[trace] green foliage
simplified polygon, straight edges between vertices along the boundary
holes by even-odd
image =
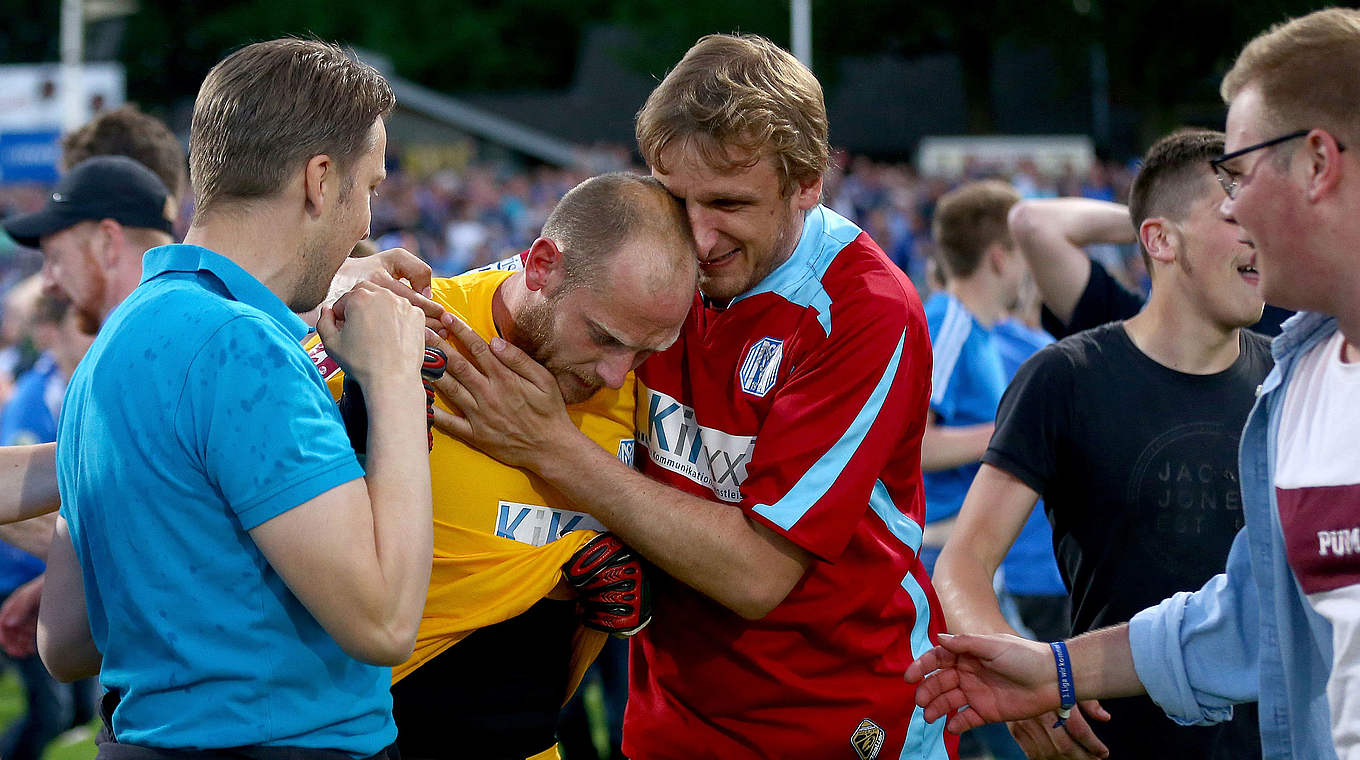
[[[433,88],[449,91],[560,88],[568,85],[583,25],[607,12],[606,0],[403,0],[399,2],[354,2],[350,0],[238,0],[208,4],[192,4],[177,0],[141,0],[142,11],[129,20],[126,48],[131,98],[151,101],[170,93],[192,93],[211,66],[230,50],[250,42],[286,35],[313,36],[375,51],[389,58],[399,73]]]
[[[55,33],[59,26],[60,2],[33,3],[29,0],[0,0],[0,19],[6,20],[0,26],[0,63],[18,63],[56,61],[59,55],[59,36]]]
[[[121,58],[128,67],[129,97],[153,109],[190,99],[207,70],[228,51],[248,42],[289,34],[311,35],[371,50],[389,58],[399,75],[447,92],[557,90],[570,84],[584,32],[595,24],[618,24],[635,30],[639,44],[616,53],[627,67],[659,78],[703,33],[751,31],[789,45],[789,0],[687,0],[181,0],[138,0],[140,11],[128,19]],[[1005,3],[994,0],[812,0],[814,68],[827,87],[837,86],[837,61],[845,56],[955,54],[962,66],[973,129],[988,130],[992,63],[998,49],[1044,49],[1056,65],[1057,89],[1081,88],[1089,81],[1091,55],[1105,54],[1112,103],[1143,113],[1145,128],[1159,130],[1193,114],[1218,114],[1216,83],[1244,42],[1274,22],[1315,9],[1318,0],[1040,0],[1028,3]],[[12,22],[0,26],[0,62],[56,60],[59,1],[0,0],[0,14]]]

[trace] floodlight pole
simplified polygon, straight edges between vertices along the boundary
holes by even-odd
[[[811,70],[812,62],[811,0],[791,0],[791,30],[792,52],[796,58]]]
[[[68,133],[80,126],[84,111],[85,91],[83,77],[83,49],[84,33],[83,0],[62,0],[61,11],[61,79],[62,125],[63,131]]]

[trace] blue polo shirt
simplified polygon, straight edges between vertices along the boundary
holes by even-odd
[[[396,739],[390,699],[390,669],[362,664],[344,653],[271,568],[247,531],[330,489],[363,476],[327,387],[299,344],[307,328],[270,290],[230,260],[200,247],[173,244],[146,252],[142,283],[110,316],[72,378],[58,425],[58,473],[62,507],[82,570],[93,640],[103,654],[102,683],[122,696],[112,721],[119,742],[166,748],[214,748],[259,745],[329,748],[360,757],[376,753]]]

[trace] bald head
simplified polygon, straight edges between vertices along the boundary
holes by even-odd
[[[566,275],[565,287],[608,287],[606,272],[617,270],[620,263],[615,258],[625,249],[648,260],[642,263],[649,274],[641,284],[646,290],[657,290],[676,280],[687,280],[692,290],[697,264],[693,235],[682,206],[656,179],[622,172],[599,175],[583,182],[564,195],[543,225],[542,236],[555,242],[561,251]]]

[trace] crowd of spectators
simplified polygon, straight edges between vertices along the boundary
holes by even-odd
[[[402,246],[424,258],[439,273],[458,273],[527,249],[554,204],[566,191],[594,172],[584,169],[566,169],[544,166],[525,169],[490,163],[474,163],[462,170],[440,170],[421,177],[405,171],[399,158],[390,159],[389,174],[373,204],[372,238],[379,249]],[[920,176],[909,163],[891,163],[840,153],[825,181],[825,203],[863,227],[912,278],[919,288],[928,289],[931,246],[929,231],[932,212],[938,198],[964,181],[993,177],[1010,180],[1023,197],[1079,196],[1118,201],[1125,199],[1133,168],[1115,163],[1095,163],[1086,173],[1070,170],[1056,176],[1043,174],[1027,161],[1011,172],[979,163],[970,164],[961,178]],[[40,264],[31,254],[16,251],[8,241],[0,241],[0,289],[6,290]],[[31,185],[0,186],[0,215],[40,208],[48,189]],[[1146,276],[1137,257],[1118,251],[1093,251],[1114,273],[1140,285]],[[186,227],[190,212],[187,197],[179,223]]]
[[[452,274],[496,261],[528,248],[555,203],[569,189],[591,174],[591,170],[542,166],[525,169],[490,163],[474,163],[463,170],[442,170],[418,177],[404,170],[400,158],[392,157],[387,178],[373,203],[372,238],[378,249],[405,247],[425,259],[436,272]],[[883,162],[844,153],[838,153],[824,186],[825,203],[867,230],[924,293],[932,289],[930,224],[936,201],[949,190],[968,180],[997,177],[1011,181],[1023,197],[1081,196],[1123,202],[1126,198],[1134,167],[1113,163],[1095,163],[1085,173],[1069,170],[1058,176],[1043,174],[1027,161],[1011,172],[981,163],[968,164],[963,176],[951,178],[922,176],[908,163]],[[22,308],[7,314],[2,303],[14,286],[41,267],[39,255],[0,238],[0,359],[0,403],[17,375],[36,358]],[[1108,247],[1090,252],[1126,283],[1146,289],[1146,273],[1133,250]],[[40,208],[50,189],[33,185],[0,186],[0,217]],[[192,213],[187,192],[176,233],[181,235]]]

